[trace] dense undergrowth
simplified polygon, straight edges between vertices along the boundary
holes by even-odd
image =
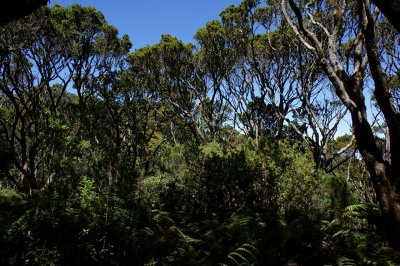
[[[373,83],[367,68],[366,44],[373,43],[375,36],[367,36],[363,25],[373,18],[360,19],[369,1],[343,1],[343,7],[334,1],[310,1],[306,11],[314,14],[316,26],[327,25],[323,32],[311,26],[307,36],[297,39],[296,26],[273,1],[244,0],[237,6],[230,6],[220,14],[220,20],[211,21],[195,34],[196,44],[185,43],[169,35],[162,35],[159,43],[132,51],[128,36],[120,36],[116,28],[108,24],[103,15],[93,8],[78,6],[44,8],[22,19],[0,27],[0,265],[307,265],[395,265],[400,259],[394,238],[389,233],[398,232],[394,217],[398,200],[398,179],[395,156],[399,156],[393,127],[398,131],[399,93],[398,73],[399,65],[398,35],[379,15],[374,22],[382,64],[386,71],[381,73],[391,87],[383,97],[372,97],[368,111],[363,94]],[[321,48],[304,47],[305,38],[315,31],[314,45],[321,37]],[[344,135],[349,109],[352,113],[354,135]],[[335,45],[328,44],[323,36],[331,31],[338,34]],[[376,106],[390,96],[389,107],[381,110]],[[368,113],[374,121],[358,120]],[[326,53],[333,60],[341,63],[326,62]],[[393,119],[380,118],[390,112]],[[294,8],[292,16],[301,16]],[[349,104],[351,96],[357,99]]]
[[[51,188],[29,199],[11,189],[2,188],[0,196],[1,222],[1,264],[58,265],[86,264],[129,265],[284,265],[291,260],[303,265],[390,265],[391,258],[394,254],[379,237],[379,208],[372,204],[358,204],[360,199],[342,175],[331,175],[315,172],[307,154],[284,143],[277,145],[269,144],[257,149],[251,143],[231,148],[221,144],[209,143],[200,147],[165,145],[157,158],[151,175],[144,176],[138,173],[137,180],[129,189],[122,187],[116,191],[103,187],[92,177],[75,177],[76,187],[70,187],[69,193],[57,187],[66,185],[54,183]]]

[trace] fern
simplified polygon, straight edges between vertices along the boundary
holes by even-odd
[[[394,252],[386,246],[382,240],[377,230],[381,213],[379,207],[374,204],[354,204],[346,207],[341,217],[330,222],[322,221],[323,229],[326,233],[324,244],[325,248],[332,248],[336,249],[335,259],[330,263],[340,266],[363,265],[390,265]]]
[[[170,213],[168,212],[163,211],[159,210],[152,210],[153,218],[157,223],[165,223],[173,225],[175,225],[175,221],[171,218],[170,217]]]
[[[252,245],[246,243],[246,244],[243,245],[243,247],[250,249],[252,249],[255,253],[259,254],[259,252],[257,248]]]
[[[377,217],[381,215],[379,207],[375,204],[353,204],[355,205],[350,205],[346,207],[344,212],[344,216],[351,217],[356,217],[360,218],[369,216],[372,217]]]
[[[340,257],[337,261],[337,265],[340,266],[355,266],[356,264],[354,260],[344,257]]]
[[[240,246],[237,250],[239,253],[239,251],[243,253],[241,254],[247,254],[255,260],[257,259],[255,255],[248,249],[241,247]]]
[[[333,233],[332,238],[340,237],[344,236],[344,237],[348,236],[351,232],[351,230],[349,229],[343,229],[345,230],[340,230],[334,234]]]
[[[237,266],[238,265],[248,265],[250,264],[248,260],[242,255],[239,253],[235,251],[236,252],[231,252],[228,256],[228,258],[235,262]],[[243,261],[242,263],[239,263],[238,260],[235,259],[235,257],[237,257]]]
[[[255,265],[257,261],[257,256],[255,255],[260,253],[259,252],[257,248],[252,245],[246,243],[232,252],[227,256],[230,261],[234,263],[234,265]],[[224,265],[226,264],[222,264],[220,265]]]
[[[195,239],[183,233],[178,227],[174,226],[173,226],[169,228],[171,229],[170,230],[174,232],[174,231],[177,232],[181,239],[188,244],[198,244],[202,242],[201,240]]]

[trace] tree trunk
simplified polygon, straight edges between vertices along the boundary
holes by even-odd
[[[337,95],[350,112],[353,125],[353,130],[357,143],[358,148],[366,164],[382,213],[383,228],[386,239],[393,248],[400,252],[400,145],[400,119],[392,105],[385,75],[380,64],[374,31],[375,23],[368,0],[359,0],[357,8],[359,21],[356,45],[354,49],[354,71],[351,75],[344,70],[345,68],[337,57],[337,41],[339,29],[343,26],[342,22],[345,6],[337,6],[335,12],[335,23],[333,32],[325,32],[329,40],[329,45],[325,46],[317,34],[305,24],[301,10],[295,1],[289,0],[289,4],[297,20],[297,24],[293,23],[292,18],[288,13],[286,0],[282,0],[281,5],[283,13],[290,26],[302,43],[320,59],[322,68],[334,87]],[[383,115],[388,128],[390,139],[390,161],[385,161],[382,152],[378,147],[372,128],[367,119],[367,114],[363,92],[365,68],[367,61],[375,84],[374,95]],[[398,1],[390,0],[382,6],[392,5]],[[361,53],[365,47],[368,54]],[[313,18],[313,14],[307,14]]]
[[[374,90],[374,94],[376,101],[382,112],[388,128],[389,140],[389,160],[384,160],[385,155],[381,152],[376,155],[366,153],[365,158],[368,170],[371,176],[373,184],[379,200],[382,213],[386,238],[389,242],[391,246],[400,252],[400,168],[400,119],[392,105],[390,92],[385,74],[381,66],[376,42],[375,29],[375,22],[371,11],[367,1],[360,1],[360,6],[364,5],[364,13],[361,13],[360,18],[363,22],[363,31],[365,36],[366,44],[365,44],[368,57],[371,74],[375,86]],[[381,1],[374,1],[380,3],[381,6],[387,8],[389,5],[392,10],[386,10],[386,12],[395,12],[400,14],[400,1],[389,0],[384,2],[387,4],[382,4]],[[400,21],[396,16],[397,28],[400,31]],[[385,12],[384,13],[392,24],[393,23]]]
[[[366,164],[382,212],[382,219],[385,236],[391,247],[392,247],[400,251],[400,196],[393,185],[391,181],[399,178],[399,174],[394,172],[388,162],[384,161],[381,152],[376,145],[376,142],[371,127],[366,119],[366,116],[356,112],[351,112],[354,132],[359,150]]]
[[[400,17],[399,19],[400,13],[400,0],[372,0],[372,1],[380,10],[399,33],[400,33]]]

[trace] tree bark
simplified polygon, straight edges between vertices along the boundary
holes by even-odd
[[[329,46],[325,45],[319,38],[303,21],[303,16],[299,7],[293,0],[289,0],[289,4],[296,18],[298,24],[294,23],[288,12],[286,2],[282,0],[281,5],[284,15],[290,26],[303,44],[320,59],[322,68],[334,87],[337,95],[350,112],[353,126],[353,130],[357,143],[358,148],[366,164],[381,210],[385,236],[391,247],[400,252],[400,138],[400,120],[391,103],[385,74],[381,67],[374,33],[375,23],[368,0],[358,0],[357,4],[359,24],[357,31],[354,52],[354,71],[352,75],[347,74],[336,56],[337,29],[341,27],[342,16],[345,6],[338,6],[335,12],[336,19],[333,31],[329,32],[323,25],[312,22],[323,30],[329,41]],[[370,124],[367,119],[367,114],[363,92],[365,67],[368,62],[374,84],[374,93],[377,103],[383,114],[390,136],[390,161],[385,161],[383,155],[378,146]],[[313,14],[307,13],[308,17],[313,21]],[[365,46],[367,55],[361,54]],[[392,3],[396,1],[388,1]]]
[[[380,10],[399,33],[400,33],[400,0],[372,0],[372,1]]]
[[[364,5],[364,12],[360,14],[360,18],[363,22],[363,27],[366,43],[365,45],[368,57],[371,74],[375,86],[374,93],[377,103],[381,110],[385,119],[388,128],[389,140],[389,151],[390,159],[386,162],[381,152],[377,159],[373,157],[370,158],[366,156],[365,160],[372,179],[380,203],[383,216],[386,237],[390,244],[398,250],[400,250],[400,169],[400,164],[395,162],[400,162],[400,121],[399,114],[396,113],[390,100],[391,97],[386,76],[382,69],[377,51],[378,51],[376,43],[375,32],[375,25],[371,10],[369,8],[368,1],[364,1],[360,0],[359,6]],[[397,20],[400,27],[400,20]],[[394,3],[394,1],[386,1]],[[400,11],[400,3],[398,7]]]

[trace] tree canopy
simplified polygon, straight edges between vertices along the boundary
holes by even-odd
[[[399,94],[400,44],[396,24],[379,1],[347,1],[243,0],[238,6],[231,5],[221,12],[220,18],[207,23],[194,34],[194,43],[185,43],[170,34],[161,35],[159,43],[134,50],[128,35],[121,35],[96,8],[77,5],[44,7],[21,19],[13,18],[0,26],[0,218],[0,264],[34,265],[38,264],[230,265],[395,265],[400,262],[400,139]]]

